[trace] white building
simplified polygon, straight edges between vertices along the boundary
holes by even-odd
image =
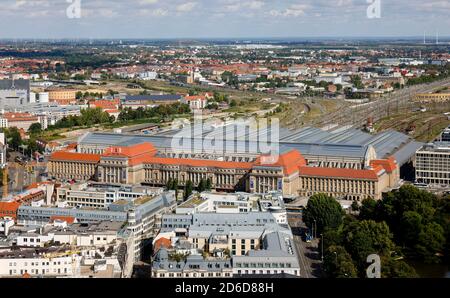
[[[415,164],[416,174],[416,180],[418,183],[422,183],[430,185],[438,185],[450,188],[450,142],[438,142],[427,144],[416,152]]]
[[[20,277],[25,274],[47,277],[67,277],[77,275],[77,270],[80,266],[81,257],[68,251],[64,252],[44,252],[40,255],[33,250],[28,250],[24,251],[20,250],[18,251],[12,251],[0,252],[0,277]]]
[[[6,217],[4,218],[0,218],[0,235],[7,236],[8,236],[10,230],[15,224],[14,220],[12,218]]]

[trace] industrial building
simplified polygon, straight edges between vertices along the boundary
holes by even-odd
[[[20,107],[26,105],[30,102],[30,81],[21,79],[19,80],[14,80],[6,79],[4,80],[0,80],[0,109],[12,109]]]

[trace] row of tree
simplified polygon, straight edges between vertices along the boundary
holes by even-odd
[[[135,110],[128,108],[123,109],[119,115],[118,120],[121,121],[126,121],[143,119],[147,119],[157,117],[165,117],[173,115],[177,115],[188,114],[191,112],[189,105],[181,103],[175,103],[168,105],[161,105],[154,107],[150,108],[146,108],[140,107]]]
[[[405,260],[418,260],[428,263],[438,263],[448,259],[449,254],[450,224],[450,197],[439,198],[430,193],[418,189],[412,186],[404,186],[399,190],[388,193],[382,200],[378,201],[371,199],[364,200],[357,216],[346,215],[339,203],[333,198],[323,194],[316,195],[311,197],[305,210],[303,217],[306,224],[310,229],[316,229],[318,235],[322,235],[319,247],[323,244],[323,270],[325,275],[329,277],[365,277],[368,264],[367,257],[372,254],[378,254],[381,259],[381,271],[382,277],[417,277],[415,270]]]
[[[81,110],[81,115],[78,116],[72,115],[65,117],[58,121],[53,126],[49,126],[49,129],[55,129],[76,127],[97,125],[98,124],[113,123],[115,120],[114,116],[110,116],[107,112],[105,112],[100,108],[90,108]]]
[[[212,182],[210,178],[204,179],[202,178],[199,183],[196,189],[198,192],[202,192],[211,190],[212,188]],[[192,181],[188,180],[185,184],[183,191],[183,199],[186,200],[192,195],[194,189],[194,185]],[[176,196],[178,196],[179,184],[178,180],[176,179],[172,179],[172,178],[167,181],[166,188],[169,190],[175,190],[176,192]]]
[[[23,153],[26,155],[30,155],[36,152],[43,152],[43,148],[38,145],[37,140],[41,131],[40,127],[42,126],[38,123],[34,123],[36,124],[32,124],[29,130],[30,138],[26,140],[22,139],[20,131],[17,127],[5,128],[3,129],[3,133],[5,133],[5,138],[7,141],[9,147],[15,150]]]

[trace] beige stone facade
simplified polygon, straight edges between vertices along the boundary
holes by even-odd
[[[187,181],[191,181],[196,187],[202,180],[210,180],[213,189],[224,191],[245,191],[255,193],[265,193],[271,191],[282,191],[285,196],[310,196],[317,193],[325,193],[334,197],[355,200],[360,200],[370,197],[380,199],[383,192],[396,186],[399,180],[399,169],[394,159],[380,160],[372,160],[366,169],[354,169],[315,167],[308,166],[300,153],[294,150],[280,156],[278,162],[265,164],[260,157],[254,162],[231,162],[207,160],[167,158],[156,156],[152,146],[142,146],[142,150],[122,148],[115,148],[103,155],[75,153],[54,153],[48,164],[49,175],[58,179],[95,180],[100,182],[116,184],[144,184],[154,186],[165,186],[169,180],[177,180],[180,187],[185,185]]]

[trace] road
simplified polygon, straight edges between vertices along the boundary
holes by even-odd
[[[310,243],[303,242],[302,236],[306,229],[306,226],[298,215],[288,214],[288,221],[294,235],[294,241],[298,256],[299,256],[300,272],[302,278],[317,278],[321,277],[321,261],[319,257],[318,246],[318,241],[316,240]]]

